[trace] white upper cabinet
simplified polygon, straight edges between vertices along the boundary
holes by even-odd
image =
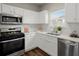
[[[39,22],[42,23],[48,23],[48,11],[46,10],[39,12]]]
[[[48,12],[46,11],[38,12],[27,10],[25,10],[24,13],[23,23],[26,24],[43,24],[48,23]]]
[[[16,7],[4,4],[2,4],[2,13],[12,14],[17,15],[23,16],[24,11],[23,13],[24,10],[21,8]]]
[[[66,3],[65,6],[65,18],[67,22],[77,22],[76,17],[76,4],[74,3]]]
[[[76,12],[77,16],[76,14],[77,22],[79,22],[79,3],[76,3]]]
[[[23,16],[24,14],[24,9],[16,7],[14,7],[14,14],[17,15]]]
[[[48,11],[46,10],[38,12],[30,10],[24,9],[17,7],[12,6],[4,4],[0,4],[0,11],[1,13],[10,14],[17,16],[18,15],[23,17],[23,23],[26,24],[47,24],[48,22]]]
[[[0,4],[0,14],[1,12],[1,2]]]
[[[79,23],[79,3],[68,3],[66,4],[65,5],[65,18],[67,22],[72,23]]]
[[[37,22],[36,18],[38,13],[33,11],[28,10],[24,10],[24,14],[23,21],[24,24],[32,24],[37,23]]]
[[[14,14],[14,8],[13,7],[8,5],[2,4],[2,13],[13,14]]]

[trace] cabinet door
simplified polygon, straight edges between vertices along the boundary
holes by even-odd
[[[34,40],[33,38],[35,34],[36,33],[26,33],[25,36],[25,51],[28,51],[38,46],[35,45],[37,45],[36,42],[35,38]]]
[[[0,4],[0,14],[1,12],[1,2]]]
[[[54,45],[54,42],[51,42],[47,40],[41,40],[40,43],[39,47],[50,55],[55,56],[57,56],[57,44],[55,43]]]
[[[57,56],[57,39],[58,38],[54,37],[48,35],[37,33],[35,37],[36,41],[37,39],[37,44],[39,48],[40,48],[46,52],[50,55]]]
[[[31,42],[30,38],[30,34],[29,33],[25,33],[25,50],[26,52],[29,48],[28,49],[29,46],[30,40]]]
[[[57,56],[57,39],[56,38],[52,38],[53,40],[53,42],[49,41],[50,37],[49,39],[45,40],[42,41],[43,45],[39,46],[50,55]],[[55,39],[55,40],[54,41],[54,39]]]
[[[14,14],[14,8],[13,7],[8,5],[2,4],[2,13],[13,14]]]
[[[77,16],[76,14],[77,22],[79,22],[79,3],[76,3],[76,12]]]
[[[30,18],[30,11],[26,10],[24,10],[24,14],[23,21],[24,24],[30,23],[31,19]]]
[[[28,10],[24,10],[24,14],[23,21],[24,24],[33,24],[37,23],[38,18],[37,20],[36,18],[37,16],[37,12],[32,11]]]
[[[48,23],[48,12],[46,11],[38,12],[27,10],[25,10],[24,13],[23,23],[34,24],[42,24],[45,23],[43,24]]]
[[[46,10],[39,12],[39,17],[38,15],[39,19],[39,23],[48,23],[48,11]]]
[[[17,15],[23,16],[24,12],[24,10],[22,8],[14,7],[14,14]]]
[[[77,22],[76,17],[76,4],[74,3],[66,3],[65,6],[65,18],[67,22]]]

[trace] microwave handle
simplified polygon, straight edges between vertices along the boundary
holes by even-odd
[[[24,39],[24,37],[15,39],[10,40],[2,41],[0,43],[4,43],[13,41],[20,40]]]

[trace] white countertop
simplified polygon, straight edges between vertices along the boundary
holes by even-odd
[[[39,33],[50,36],[52,36],[62,39],[68,40],[76,42],[79,42],[79,38],[75,38],[63,35],[54,35],[48,34],[45,32],[37,32]]]

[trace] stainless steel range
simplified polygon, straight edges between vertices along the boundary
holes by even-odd
[[[1,28],[0,31],[0,56],[8,56],[6,55],[17,56],[22,55],[24,52],[24,48],[25,42],[24,44],[25,38],[24,37],[24,33],[21,32],[21,28]]]

